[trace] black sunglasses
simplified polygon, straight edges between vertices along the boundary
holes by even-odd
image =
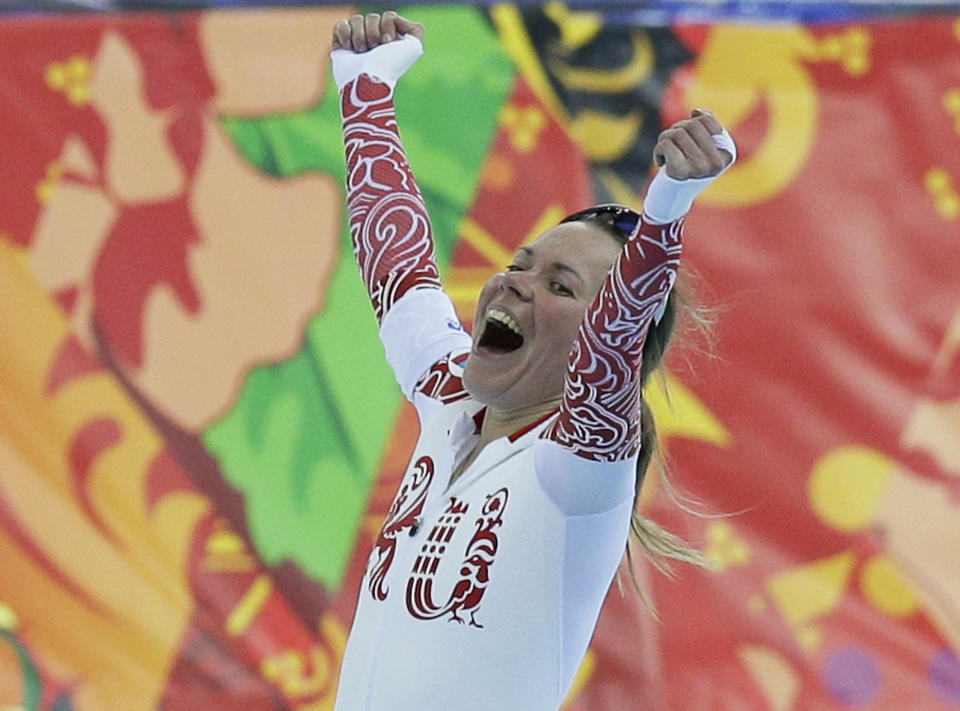
[[[615,204],[602,204],[574,213],[563,219],[560,224],[570,222],[595,220],[600,221],[617,229],[627,240],[632,235],[641,219],[641,215],[627,206]]]

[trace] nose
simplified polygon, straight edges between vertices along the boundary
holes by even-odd
[[[533,291],[528,270],[521,271],[512,271],[504,272],[501,276],[500,289],[512,292],[523,301],[530,301],[533,297]]]

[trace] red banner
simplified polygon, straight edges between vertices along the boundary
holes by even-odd
[[[949,16],[833,26],[767,25],[635,27],[554,4],[410,8],[431,33],[427,54],[401,85],[398,106],[403,135],[434,220],[445,282],[464,321],[470,322],[478,289],[524,243],[586,203],[614,200],[639,206],[655,135],[695,107],[711,107],[739,141],[738,164],[700,197],[687,223],[685,257],[697,301],[716,322],[712,346],[695,334],[675,346],[663,379],[648,391],[674,480],[691,501],[684,512],[653,471],[640,506],[705,551],[708,569],[679,568],[675,581],[640,566],[661,619],[657,621],[625,583],[612,589],[567,705],[567,710],[948,711],[960,705],[960,20]],[[360,577],[418,432],[382,361],[374,323],[344,236],[340,125],[321,41],[351,8],[7,18],[0,21],[3,207],[0,225],[0,709],[331,709]]]

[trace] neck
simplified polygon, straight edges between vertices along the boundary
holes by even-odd
[[[533,405],[516,408],[503,409],[493,405],[488,405],[481,428],[480,439],[468,456],[460,462],[452,473],[449,486],[453,484],[466,470],[479,454],[486,444],[500,437],[508,436],[544,417],[549,413],[559,408],[562,401],[562,395],[556,398]]]
[[[502,409],[492,405],[488,406],[481,428],[478,449],[499,437],[511,435],[524,427],[533,423],[560,407],[562,400],[562,395],[555,398],[533,405],[514,408]]]

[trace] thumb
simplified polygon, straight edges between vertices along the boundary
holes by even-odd
[[[410,34],[416,37],[423,43],[425,38],[425,29],[423,25],[419,23],[413,22],[403,17],[398,15],[395,21],[395,25],[399,34]]]
[[[655,147],[653,154],[653,158],[654,162],[658,167],[662,167],[665,163],[665,157],[663,151],[660,149],[659,144]]]

